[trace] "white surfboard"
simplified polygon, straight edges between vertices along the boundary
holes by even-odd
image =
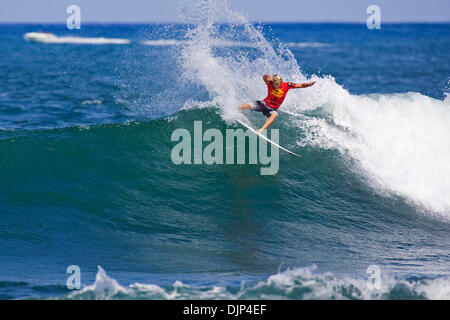
[[[288,150],[282,147],[273,141],[269,139],[265,136],[259,133],[255,130],[246,124],[241,121],[237,119],[236,120],[236,121],[263,139],[272,144],[283,151],[291,155],[298,157],[300,157],[301,156]]]

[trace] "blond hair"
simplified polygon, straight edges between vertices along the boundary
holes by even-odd
[[[276,83],[281,83],[282,81],[282,79],[280,75],[276,74],[275,73],[272,77],[272,81]]]

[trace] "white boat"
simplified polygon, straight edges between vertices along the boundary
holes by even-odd
[[[47,32],[29,32],[24,35],[24,39],[28,41],[36,42],[53,43],[58,41],[58,37],[51,33]]]

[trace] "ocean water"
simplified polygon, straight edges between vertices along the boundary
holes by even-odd
[[[450,24],[383,24],[381,30],[368,30],[365,24],[254,24],[221,1],[205,1],[196,7],[186,6],[179,24],[132,25],[84,24],[80,30],[69,31],[64,25],[3,24],[0,28],[0,299],[450,299],[450,109],[449,86],[450,64]],[[203,128],[239,128],[233,120],[246,118],[256,128],[264,122],[262,114],[235,111],[240,103],[265,97],[264,73],[280,73],[288,82],[318,81],[314,87],[290,92],[273,127],[280,130],[280,144],[301,155],[299,159],[280,153],[279,173],[271,176],[260,176],[260,165],[175,165],[171,160],[172,132],[182,127],[192,132],[195,121],[203,121]],[[78,265],[81,271],[81,290],[67,289],[67,266]],[[367,268],[374,264],[382,272],[379,289],[369,289]],[[46,30],[58,37],[42,42],[25,41],[25,33]]]

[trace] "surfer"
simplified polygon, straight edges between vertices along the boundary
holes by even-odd
[[[261,112],[268,118],[264,125],[258,130],[258,133],[262,133],[266,129],[272,124],[278,115],[276,110],[280,107],[284,100],[287,94],[290,89],[310,87],[316,83],[315,81],[310,83],[301,83],[283,82],[281,77],[277,73],[271,77],[267,74],[264,74],[263,79],[266,84],[268,88],[268,95],[264,100],[252,101],[244,104],[239,107],[240,110],[251,110]]]

